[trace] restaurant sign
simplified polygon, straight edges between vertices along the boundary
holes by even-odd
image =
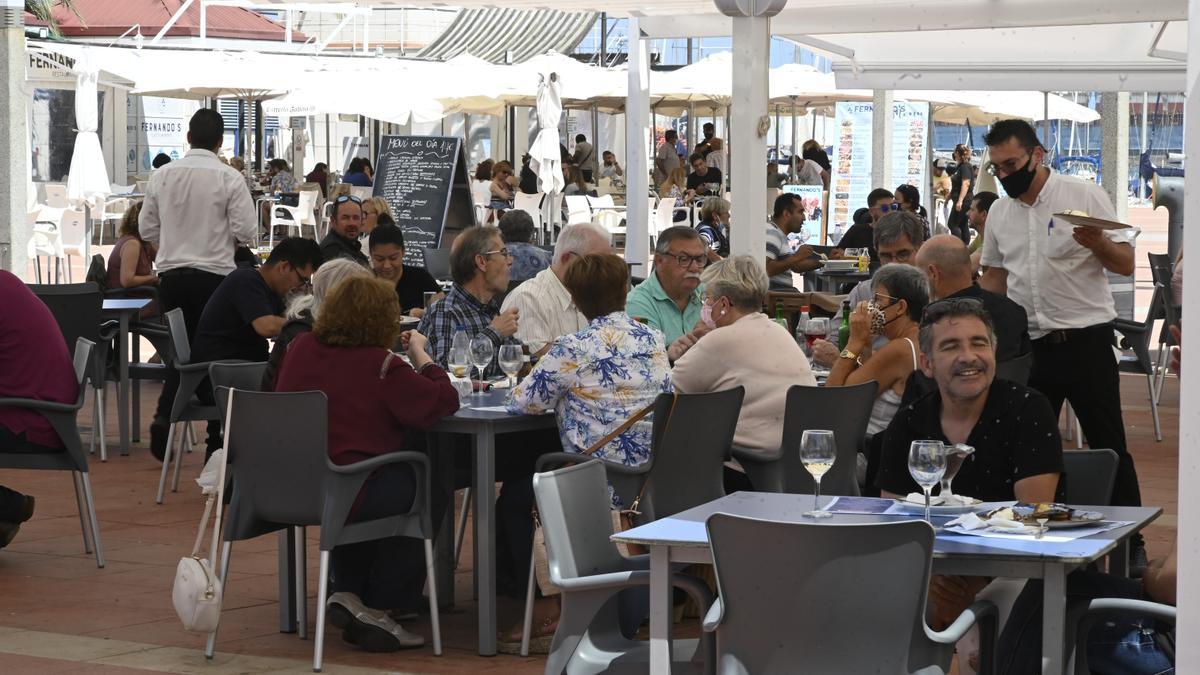
[[[27,53],[26,81],[75,80],[75,59],[52,51],[29,49]]]

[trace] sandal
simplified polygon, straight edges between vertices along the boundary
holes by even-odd
[[[559,622],[559,616],[556,611],[552,616],[547,617],[535,623],[529,642],[529,654],[548,654]],[[521,625],[519,625],[505,635],[498,636],[497,651],[504,654],[518,655],[521,653],[522,633]]]

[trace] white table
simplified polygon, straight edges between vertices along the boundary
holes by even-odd
[[[938,574],[1043,579],[1043,674],[1063,673],[1066,661],[1064,651],[1066,592],[1066,576],[1072,570],[1110,555],[1110,569],[1126,574],[1128,555],[1126,540],[1163,513],[1159,507],[1086,507],[1103,512],[1109,520],[1133,521],[1133,525],[1068,542],[1052,543],[1031,539],[1019,541],[940,533],[935,538],[932,571]],[[670,563],[712,563],[704,522],[710,515],[720,512],[734,515],[790,522],[816,522],[801,515],[812,508],[813,495],[739,492],[666,518],[614,535],[613,541],[644,545],[650,549],[650,607],[651,671],[657,675],[671,672],[671,606]],[[838,514],[824,522],[840,523],[880,523],[914,518],[910,515],[888,516]],[[945,522],[949,518],[934,518],[935,526]],[[834,498],[822,497],[823,504]]]

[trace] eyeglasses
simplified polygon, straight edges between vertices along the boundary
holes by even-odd
[[[986,170],[988,174],[994,177],[999,177],[998,174],[1002,172],[1006,176],[1016,171],[1028,163],[1029,159],[1032,159],[1032,154],[1027,152],[1022,158],[1016,158],[1008,160],[1000,164],[993,163],[989,163]]]
[[[673,260],[682,268],[688,268],[694,265],[698,265],[702,267],[706,266],[708,259],[707,255],[691,256],[684,254],[678,254],[666,253],[660,255]]]
[[[948,298],[930,303],[923,309],[921,325],[925,326],[935,323],[948,316],[954,316],[971,315],[986,318],[986,314],[982,301],[976,298]],[[984,322],[991,324],[988,320]]]
[[[500,254],[507,258],[511,258],[512,255],[507,248],[502,248],[502,249],[484,252],[478,255],[486,257],[495,254]]]
[[[309,287],[311,284],[311,277],[304,277],[297,268],[293,267],[293,271],[296,275],[299,282],[298,287]]]
[[[348,201],[350,201],[360,205],[363,203],[362,199],[354,195],[341,195],[334,200],[335,204],[339,205]]]

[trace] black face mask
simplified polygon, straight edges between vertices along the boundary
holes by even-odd
[[[1028,163],[1022,169],[1014,171],[999,180],[1005,191],[1008,196],[1014,198],[1019,198],[1029,190],[1037,172],[1037,166],[1031,168]]]

